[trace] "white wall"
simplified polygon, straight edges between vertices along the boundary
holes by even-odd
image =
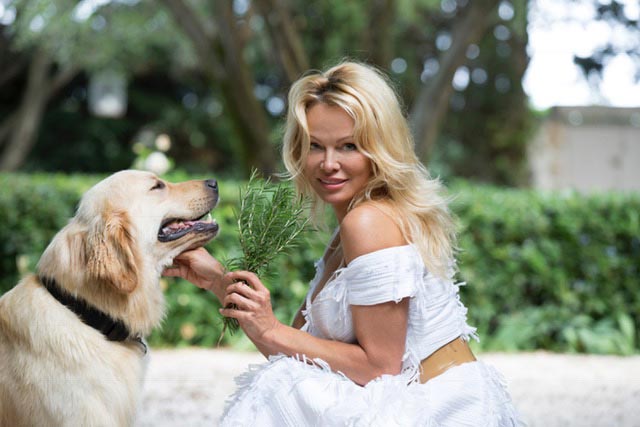
[[[549,116],[544,120],[529,147],[529,163],[532,175],[532,187],[542,189],[565,189],[570,188],[582,191],[623,190],[640,190],[640,108],[572,107],[555,107]]]

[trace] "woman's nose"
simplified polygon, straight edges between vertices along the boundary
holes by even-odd
[[[333,171],[339,168],[339,164],[338,159],[337,159],[335,154],[330,150],[326,150],[324,158],[320,165],[323,170],[328,172]]]

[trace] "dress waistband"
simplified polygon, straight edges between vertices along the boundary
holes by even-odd
[[[420,365],[420,382],[424,383],[433,378],[443,373],[450,368],[468,362],[472,362],[476,360],[467,342],[461,337],[459,337],[439,348],[429,356],[422,361]]]

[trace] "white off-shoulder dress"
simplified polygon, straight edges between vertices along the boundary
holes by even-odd
[[[310,360],[305,357],[272,356],[265,364],[253,366],[236,379],[238,388],[228,401],[221,422],[222,426],[282,427],[321,426],[522,426],[500,373],[481,361],[466,363],[452,368],[423,384],[419,382],[420,362],[440,347],[460,336],[466,339],[477,336],[466,320],[466,309],[459,299],[459,286],[452,279],[443,280],[428,272],[415,245],[388,248],[360,256],[335,273],[311,302],[311,297],[323,273],[324,265],[322,259],[316,263],[316,276],[311,282],[304,313],[306,323],[302,329],[317,337],[351,343],[355,341],[350,305],[371,305],[410,298],[408,326],[402,372],[398,375],[384,375],[363,386],[358,385],[341,373],[332,371],[327,362],[318,359]]]

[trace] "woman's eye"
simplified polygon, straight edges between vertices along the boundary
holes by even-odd
[[[317,143],[312,143],[314,142],[310,143],[310,149],[313,150],[320,150],[323,148]]]
[[[347,143],[342,146],[343,150],[348,151],[356,151],[358,150],[357,146],[353,143]]]
[[[165,188],[165,183],[161,181],[159,181],[149,190],[160,190]]]

